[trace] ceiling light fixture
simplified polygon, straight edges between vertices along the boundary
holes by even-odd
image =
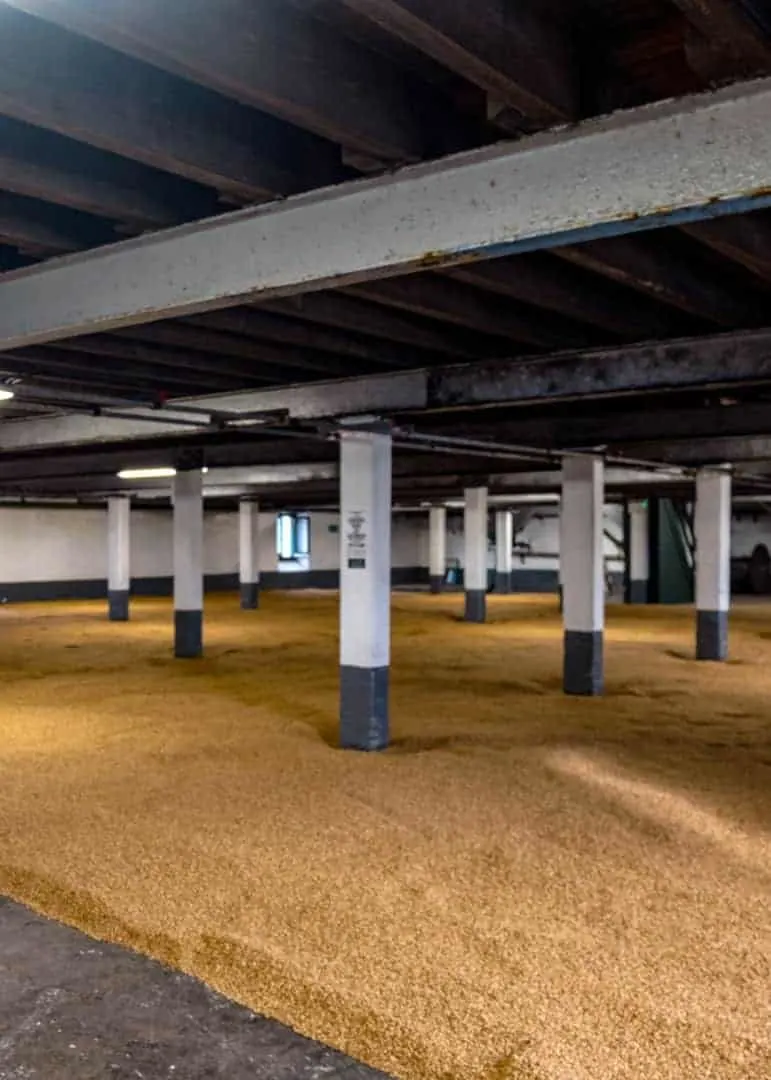
[[[176,469],[172,467],[152,467],[148,468],[125,469],[118,472],[117,476],[121,479],[126,480],[159,479],[175,477],[176,473]]]
[[[172,478],[176,476],[177,470],[173,467],[151,467],[147,468],[124,469],[117,473],[118,478],[125,480],[132,480],[155,479]],[[207,467],[203,467],[200,471],[205,474],[209,471]]]

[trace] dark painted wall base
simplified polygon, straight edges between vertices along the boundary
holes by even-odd
[[[728,613],[724,611],[697,611],[697,631],[696,656],[698,660],[713,661],[723,661],[727,659],[728,653]]]
[[[260,586],[259,582],[246,583],[242,582],[240,586],[240,601],[242,610],[255,610],[259,608]]]
[[[445,580],[443,576],[429,576],[429,589],[432,594],[439,594],[444,590]]]
[[[113,590],[108,592],[108,615],[110,621],[127,621],[129,618],[129,597],[130,595],[128,590],[122,591]]]
[[[312,570],[304,572],[265,572],[261,574],[261,588],[269,590],[318,589],[337,589],[339,585],[339,572],[335,570]],[[430,584],[428,569],[423,567],[392,568],[391,582],[394,587],[425,586]]]
[[[512,586],[512,580],[513,574],[509,573],[495,572],[493,588],[496,594],[509,594],[513,591]]]
[[[0,584],[0,601],[11,602],[94,599],[107,597],[107,583],[103,579],[54,582],[36,582]],[[306,572],[288,573],[269,571],[261,574],[260,590],[337,589],[339,585],[338,570],[311,570]],[[510,582],[510,593],[559,593],[559,581],[557,571],[521,569],[512,571]],[[430,578],[427,567],[405,567],[392,570],[392,586],[397,587],[430,587],[431,591],[442,590],[445,583],[442,579]],[[172,596],[174,580],[169,576],[132,579],[131,596]],[[241,591],[238,573],[227,574],[206,575],[204,585],[206,592]],[[490,571],[487,587],[500,593],[495,571]],[[463,570],[455,571],[454,586],[463,586]]]
[[[105,599],[108,595],[106,580],[95,579],[93,580],[76,580],[56,582],[31,582],[0,584],[0,599],[4,602],[24,602],[66,600]],[[154,596],[158,597],[171,596],[173,592],[173,579],[169,576],[132,579],[130,596]],[[239,585],[238,574],[205,575],[204,583],[205,591],[210,592],[237,590]]]
[[[559,585],[559,579],[557,571],[522,568],[515,568],[512,572],[510,578],[510,593],[557,593]],[[465,577],[463,568],[454,568],[453,572],[453,585],[463,587],[465,583]],[[498,591],[496,586],[497,572],[493,570],[488,570],[488,589]]]
[[[131,594],[138,596],[153,596],[158,597],[171,596],[173,592],[173,578],[169,577],[145,578],[133,579],[131,585]],[[205,575],[204,580],[204,592],[233,591],[238,590],[239,582],[238,574],[227,574]]]
[[[564,635],[564,689],[566,694],[585,696],[598,696],[604,692],[603,634],[601,631],[594,632],[568,631]]]
[[[174,617],[174,655],[178,658],[197,658],[201,656],[203,651],[203,611],[185,611],[175,610]]]
[[[107,594],[107,581],[93,580],[95,581],[31,582],[11,583],[0,585],[0,601],[4,603],[91,599],[104,599]]]
[[[94,579],[53,582],[32,582],[0,584],[0,602],[23,602],[67,600],[103,599],[107,597],[107,580]],[[299,589],[336,589],[339,585],[339,574],[337,570],[310,571],[301,573],[268,572],[261,575],[260,589],[278,590]],[[173,579],[170,575],[161,577],[133,578],[131,584],[131,596],[171,597],[173,591]],[[426,586],[429,582],[428,569],[417,567],[395,568],[392,572],[392,585],[397,586]],[[204,586],[206,592],[240,591],[239,574],[205,575]]]
[[[515,594],[538,594],[559,593],[559,573],[555,570],[520,568],[513,569],[510,578],[510,593]],[[495,571],[489,570],[488,575],[488,589],[498,592],[497,580],[498,576]],[[464,574],[462,569],[456,569],[454,573],[454,584],[460,586],[464,585]],[[609,575],[614,589],[620,588],[623,578],[622,573]]]
[[[627,602],[631,604],[647,604],[649,599],[649,584],[647,580],[630,580],[627,589]]]
[[[340,669],[340,744],[342,748],[364,751],[377,751],[387,748],[389,740],[389,667],[361,668],[343,665]]]
[[[465,621],[476,623],[484,623],[486,620],[486,592],[479,590],[466,590],[465,595]]]

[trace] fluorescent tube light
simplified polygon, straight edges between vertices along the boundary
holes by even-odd
[[[126,480],[158,479],[167,478],[172,478],[176,475],[177,471],[174,467],[150,467],[146,468],[125,469],[118,472],[118,478]],[[208,467],[202,467],[201,472],[205,474],[208,472]]]
[[[176,476],[176,469],[172,467],[153,467],[147,468],[125,469],[118,472],[117,477],[124,480],[158,479],[165,478],[170,478]]]

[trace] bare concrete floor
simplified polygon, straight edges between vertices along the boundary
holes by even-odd
[[[226,1000],[196,980],[129,951],[96,941],[76,931],[43,918],[21,906],[0,898],[0,1080],[139,1080],[224,1078],[239,1080],[385,1080],[385,1074],[374,1071]]]

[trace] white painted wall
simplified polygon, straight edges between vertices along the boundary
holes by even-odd
[[[23,507],[1,507],[0,512],[0,583],[102,580],[107,576],[107,510],[42,509]],[[171,512],[133,510],[131,516],[131,573],[134,578],[169,577],[173,573]],[[204,569],[206,574],[236,574],[238,570],[238,513],[207,513],[205,517],[204,544]],[[410,516],[396,515],[393,525],[393,566],[398,567],[418,567],[427,564],[427,520],[421,515]],[[339,515],[335,513],[311,514],[311,568],[315,570],[336,570],[339,565],[339,532],[330,532],[330,526],[338,526]],[[261,513],[259,520],[261,573],[278,570],[275,537],[275,514]]]
[[[5,583],[102,579],[107,576],[106,510],[14,508],[0,508],[0,581]],[[131,520],[132,571],[135,576],[153,576],[170,572],[171,558],[171,518],[159,514],[134,512]]]
[[[106,511],[92,510],[18,508],[0,508],[0,582],[12,583],[25,582],[98,580],[107,576],[107,528]],[[133,577],[163,577],[172,575],[172,513],[139,511],[133,510],[131,516],[131,572]],[[212,514],[205,518],[205,573],[217,574],[235,572],[237,568],[237,526],[235,514]]]
[[[43,509],[22,507],[0,507],[0,583],[99,580],[107,576],[107,533],[106,510]],[[172,520],[170,512],[131,511],[131,566],[133,577],[170,577],[172,573]],[[517,512],[516,542],[530,544],[530,550],[516,549],[513,570],[558,570],[559,536],[557,507],[551,506]],[[236,513],[207,513],[205,523],[205,573],[210,574],[237,574],[238,565],[238,525]],[[428,510],[419,513],[399,514],[394,517],[392,537],[394,567],[428,567]],[[336,513],[311,514],[311,569],[334,570],[339,566],[339,534],[328,530],[340,521]],[[749,556],[756,545],[763,542],[771,549],[771,514],[742,512],[732,515],[732,556]],[[260,571],[277,571],[274,514],[260,514]],[[448,513],[447,565],[463,566],[463,536],[462,513]],[[606,527],[620,538],[622,526],[620,506],[606,506]],[[606,540],[605,551],[609,570],[623,569],[612,544]],[[495,568],[493,544],[488,551],[488,567]]]
[[[757,545],[765,544],[771,552],[771,515],[761,512],[743,511],[733,514],[731,526],[731,553],[733,557],[742,558],[750,556]]]
[[[557,572],[559,568],[559,508],[555,505],[515,511],[515,550],[513,570],[543,570]],[[462,515],[455,513],[448,517],[447,557],[449,566],[464,567],[464,544]],[[617,504],[608,504],[604,512],[604,528],[621,542],[623,535],[623,507]],[[608,571],[623,572],[623,560],[616,546],[606,535],[604,542],[604,552]],[[492,539],[488,547],[488,569],[495,569],[495,548]]]

